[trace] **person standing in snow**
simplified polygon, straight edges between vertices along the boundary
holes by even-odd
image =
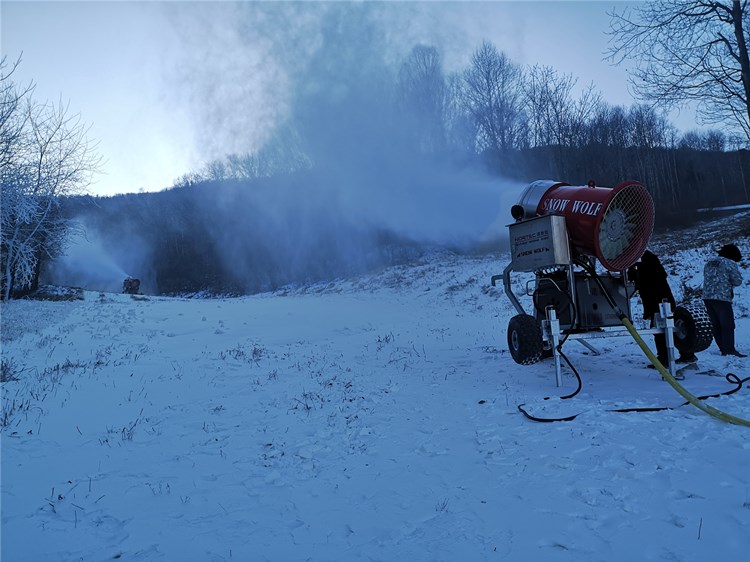
[[[733,244],[726,244],[718,251],[718,255],[709,259],[704,266],[704,276],[702,297],[706,307],[712,326],[713,336],[723,356],[732,355],[745,358],[747,355],[735,350],[735,324],[732,303],[734,295],[734,287],[741,285],[742,279],[737,263],[742,260],[742,256],[737,246]]]
[[[629,269],[628,274],[633,281],[640,296],[643,307],[643,318],[650,321],[651,328],[656,325],[656,316],[659,312],[660,303],[667,300],[674,311],[676,304],[675,300],[669,284],[667,274],[658,257],[650,251],[646,250],[639,261]],[[654,342],[656,347],[658,359],[663,366],[668,365],[668,351],[665,333],[654,334]],[[694,354],[681,355],[675,362],[680,363],[692,362],[697,359]]]

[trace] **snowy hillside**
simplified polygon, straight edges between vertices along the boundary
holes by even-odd
[[[750,428],[722,423],[685,402],[660,376],[629,337],[597,340],[598,357],[576,342],[566,344],[566,353],[583,377],[583,389],[573,400],[542,400],[572,392],[576,381],[566,368],[560,389],[550,360],[523,367],[512,361],[505,340],[508,321],[515,313],[501,289],[488,284],[507,265],[507,255],[472,257],[438,254],[422,262],[352,279],[235,299],[194,300],[86,292],[82,301],[17,301],[2,305],[2,561],[144,560],[187,561],[501,560],[518,561],[746,560],[750,547]],[[701,285],[702,263],[723,242],[737,242],[744,255],[744,284],[736,291],[737,349],[750,352],[750,213],[674,235],[656,236],[650,248],[664,259],[678,300]],[[713,343],[682,383],[696,396],[732,389],[723,374],[749,375],[750,359],[722,357]],[[750,389],[708,401],[717,408],[750,420]],[[571,422],[544,424],[528,421],[516,408],[520,404],[541,415],[581,414]],[[675,409],[650,413],[617,413],[609,410],[637,406],[671,406]]]

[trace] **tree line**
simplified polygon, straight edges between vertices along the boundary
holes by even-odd
[[[475,50],[467,69],[445,75],[437,47],[416,45],[401,65],[390,87],[393,118],[406,142],[403,149],[463,161],[479,161],[495,174],[522,180],[546,177],[581,183],[594,176],[600,185],[614,185],[627,178],[637,178],[648,186],[659,210],[668,213],[703,206],[730,205],[749,201],[750,167],[749,153],[750,139],[739,127],[733,134],[717,129],[679,132],[659,107],[636,102],[629,107],[607,104],[593,84],[581,89],[574,77],[540,65],[524,68],[513,62],[488,41]],[[261,150],[252,154],[232,154],[176,179],[175,187],[225,180],[247,180],[316,167],[308,149],[317,139],[287,126]]]
[[[354,275],[376,268],[414,260],[435,249],[423,241],[393,229],[368,228],[342,213],[337,213],[329,200],[321,199],[318,207],[310,208],[304,188],[310,180],[307,172],[299,171],[283,177],[247,179],[203,180],[192,185],[156,193],[132,194],[103,198],[70,198],[65,207],[70,216],[85,222],[87,228],[100,232],[106,248],[128,266],[127,270],[143,278],[145,291],[173,295],[206,291],[218,294],[243,294],[276,289],[287,284],[312,282]],[[750,161],[745,152],[710,152],[685,148],[647,152],[612,150],[608,155],[602,152],[611,161],[613,178],[618,166],[655,165],[654,177],[657,181],[671,174],[684,179],[681,191],[664,193],[665,205],[656,198],[658,227],[687,224],[699,218],[696,207],[749,201],[728,192],[726,183],[717,183],[714,178],[727,177],[726,169],[733,168],[744,174],[750,173]],[[556,148],[545,147],[520,153],[523,167],[537,172],[527,178],[559,177],[553,173]],[[458,246],[448,247],[453,251],[501,250],[500,239],[478,242],[475,247]],[[681,201],[692,201],[684,212],[669,211],[678,194]],[[579,168],[570,168],[571,175],[584,178],[590,171],[581,159]],[[510,210],[501,208],[498,200],[498,216],[503,217]],[[693,192],[683,188],[695,180]],[[323,212],[330,202],[333,212]],[[732,161],[744,157],[744,162]]]

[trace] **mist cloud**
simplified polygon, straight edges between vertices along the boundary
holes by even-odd
[[[79,221],[70,232],[64,256],[49,263],[42,273],[41,282],[67,286],[75,286],[87,289],[111,292],[120,292],[124,278],[131,276],[145,278],[144,290],[154,290],[154,284],[149,274],[151,268],[148,266],[150,252],[139,236],[132,232],[127,236],[120,236],[119,241],[111,239],[107,240],[102,238],[101,229],[91,224]]]
[[[198,228],[211,239],[205,250],[219,252],[223,272],[248,291],[265,290],[287,283],[320,280],[357,272],[396,261],[388,245],[393,243],[466,250],[505,235],[506,218],[523,185],[486,173],[475,159],[461,160],[447,150],[427,153],[415,142],[417,121],[398,102],[397,79],[400,66],[420,39],[435,37],[436,28],[430,18],[424,19],[424,34],[418,30],[420,4],[251,2],[235,3],[167,5],[173,23],[184,44],[167,75],[173,82],[174,103],[184,105],[193,119],[197,149],[207,160],[224,158],[230,154],[255,154],[274,143],[283,145],[292,136],[310,163],[309,167],[268,178],[239,190],[229,187],[192,191],[189,202],[196,210],[181,228]],[[123,265],[116,279],[120,284],[125,274],[141,277],[148,292],[150,276],[150,245],[103,236],[116,264],[135,264],[133,272]],[[151,244],[163,244],[163,238],[151,232]],[[135,262],[130,252],[144,252]],[[155,281],[150,284],[157,291],[165,290]],[[80,261],[69,264],[80,272]],[[96,238],[98,232],[91,227],[89,236]],[[150,197],[152,204],[167,198]]]
[[[507,186],[475,169],[465,169],[444,159],[444,155],[432,157],[414,152],[402,115],[394,113],[394,82],[400,65],[419,39],[437,39],[440,27],[433,13],[419,4],[317,2],[253,2],[212,5],[175,15],[173,22],[187,43],[179,81],[195,116],[200,138],[205,140],[205,154],[218,159],[231,153],[254,153],[287,127],[299,131],[315,168],[306,179],[303,197],[324,202],[326,211],[344,214],[353,223],[391,230],[428,243],[466,245],[482,237],[498,214],[500,196]]]

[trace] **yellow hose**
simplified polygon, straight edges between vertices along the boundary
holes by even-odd
[[[656,368],[675,390],[691,404],[708,414],[723,421],[734,424],[750,427],[750,421],[723,412],[706,404],[693,395],[682,386],[660,362],[647,345],[635,329],[627,317],[622,316],[621,320],[645,354]]]

